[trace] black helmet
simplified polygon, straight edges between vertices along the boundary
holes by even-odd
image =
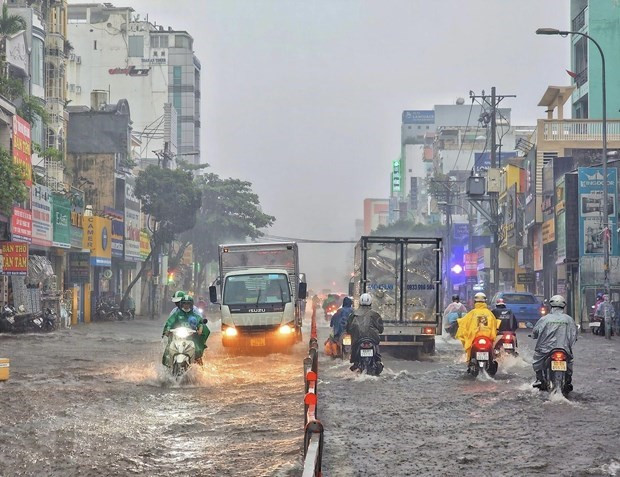
[[[456,294],[452,296],[452,301],[457,302],[461,301],[460,300],[460,299],[459,295]]]

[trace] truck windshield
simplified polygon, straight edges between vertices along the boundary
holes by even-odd
[[[225,282],[223,304],[230,305],[234,305],[251,304],[255,305],[275,303],[287,303],[291,301],[288,276],[283,274],[264,273],[266,274],[259,274],[239,275],[227,277]]]

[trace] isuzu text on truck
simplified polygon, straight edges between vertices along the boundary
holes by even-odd
[[[385,237],[363,236],[355,247],[354,262],[354,273],[349,290],[357,307],[361,293],[370,293],[373,298],[372,308],[380,314],[384,323],[384,332],[381,336],[381,346],[397,347],[403,349],[421,349],[428,354],[435,351],[435,335],[441,334],[441,272],[442,242],[440,238]]]
[[[301,306],[306,294],[306,283],[300,281],[298,250],[297,244],[293,242],[285,243],[259,243],[219,245],[219,281],[221,304],[222,342],[225,347],[240,347],[273,348],[289,346],[302,340],[301,327],[302,323]],[[217,289],[214,285],[209,288],[211,302],[216,303],[218,298]]]

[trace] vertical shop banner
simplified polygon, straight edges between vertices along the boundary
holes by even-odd
[[[542,231],[542,227],[536,227],[533,236],[533,248],[534,268],[535,272],[543,269],[543,254]]]
[[[20,275],[24,276],[27,274],[28,264],[28,258],[29,248],[28,244],[17,242],[2,242],[1,246],[0,275]]]
[[[52,194],[52,211],[53,233],[53,246],[61,248],[71,248],[71,203],[69,199],[60,195]]]
[[[140,231],[140,252],[141,260],[146,260],[151,251],[150,241],[150,237],[148,233],[143,231]]]
[[[140,235],[140,202],[135,195],[135,177],[127,177],[125,184],[125,206],[124,235],[125,239],[124,250],[125,261],[139,262],[143,259],[141,258]]]
[[[124,239],[124,215],[122,211],[116,210],[108,207],[104,207],[104,214],[111,218],[111,238],[112,242],[111,244],[112,250],[111,248],[112,257],[123,259],[123,253],[124,247],[123,243]]]
[[[555,235],[557,254],[556,263],[559,264],[564,263],[566,256],[566,224],[565,201],[565,177],[563,176],[556,181],[555,214]]]
[[[52,245],[53,236],[52,219],[52,214],[51,193],[49,188],[43,185],[35,184],[32,189],[31,197],[32,211],[32,243],[34,244],[48,247]]]
[[[603,241],[604,243],[603,230],[604,215],[603,206],[604,177],[602,168],[578,168],[579,194],[579,244],[580,256],[588,255],[589,256],[604,254]],[[611,233],[611,255],[617,255],[617,238],[616,200],[616,190],[617,172],[614,167],[607,170],[608,175],[607,180],[608,208],[607,212],[609,227],[613,233]]]
[[[22,167],[24,171],[24,182],[29,188],[32,184],[32,174],[31,151],[31,131],[30,124],[22,118],[14,114],[13,119],[13,158],[14,162]]]
[[[11,218],[11,235],[14,240],[31,243],[32,239],[32,216],[31,211],[14,206]]]
[[[98,266],[111,266],[111,242],[110,238],[111,232],[111,222],[109,219],[97,216],[85,216],[83,219],[83,228],[84,232],[83,241],[83,249],[90,249],[90,259],[91,265]]]

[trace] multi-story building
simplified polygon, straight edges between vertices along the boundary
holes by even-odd
[[[200,86],[201,64],[193,52],[193,38],[188,32],[174,30],[140,18],[131,7],[115,7],[109,3],[101,4],[86,3],[70,5],[68,11],[68,24],[69,38],[74,48],[70,56],[67,75],[68,87],[68,97],[72,105],[90,105],[92,92],[107,91],[111,104],[123,98],[128,98],[131,108],[134,132],[141,141],[141,157],[147,161],[166,164],[175,157],[191,163],[200,163],[200,133],[201,129],[200,104],[201,93]]]
[[[613,79],[620,75],[620,57],[616,54],[620,49],[620,4],[615,0],[571,0],[570,4],[571,24],[571,30],[588,34],[598,42],[605,56],[607,87],[607,114],[609,118],[620,119],[620,88],[613,87]],[[594,44],[586,38],[580,35],[571,35],[571,70],[574,75],[573,82],[575,89],[572,94],[572,117],[577,119],[590,118],[602,118],[602,73],[600,53]]]

